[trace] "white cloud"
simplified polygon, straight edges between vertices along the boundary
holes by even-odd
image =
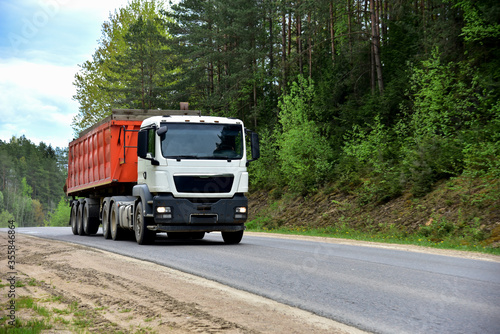
[[[100,0],[18,0],[14,1],[0,1],[0,92],[0,139],[7,142],[14,136],[18,137],[24,135],[30,140],[37,144],[42,141],[55,147],[65,147],[73,137],[71,125],[72,119],[78,111],[78,102],[71,100],[76,91],[73,85],[74,77],[78,70],[78,65],[90,58],[97,45],[97,40],[100,36],[102,24],[115,9],[127,5],[127,0],[104,1]]]
[[[71,126],[72,117],[78,113],[78,102],[71,100],[76,91],[72,83],[78,70],[78,65],[90,59],[96,48],[103,22],[108,20],[109,14],[128,4],[127,0],[0,0],[0,140],[9,141],[11,137],[24,135],[30,140],[37,144],[42,141],[55,147],[65,147],[73,137]]]
[[[66,146],[72,136],[71,121],[78,109],[78,104],[71,99],[76,90],[72,84],[73,77],[77,70],[77,66],[59,66],[52,64],[39,64],[17,59],[11,59],[6,61],[0,61],[0,91],[4,92],[0,96],[0,139],[7,141],[13,136],[25,136],[36,143],[43,141],[54,146]]]

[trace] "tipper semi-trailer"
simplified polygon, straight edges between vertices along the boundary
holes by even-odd
[[[260,157],[258,134],[245,128],[241,120],[223,117],[201,116],[200,112],[192,110],[142,110],[116,109],[106,118],[83,132],[69,144],[68,163],[68,176],[65,187],[67,195],[72,197],[70,223],[74,235],[95,235],[102,223],[103,238],[117,240],[133,235],[139,244],[153,243],[157,233],[166,232],[169,238],[202,239],[207,232],[220,231],[225,243],[236,244],[240,242],[244,233],[248,210],[248,200],[245,195],[248,190],[248,176],[247,165]],[[250,145],[251,159],[247,159],[247,141]]]

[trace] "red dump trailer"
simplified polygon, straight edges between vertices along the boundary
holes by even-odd
[[[128,188],[137,181],[137,153],[131,148],[137,144],[137,134],[142,122],[139,117],[115,110],[112,115],[80,134],[80,136],[69,144],[68,164],[67,195],[72,196],[89,196],[95,193],[106,193],[111,187],[116,193],[116,188]]]

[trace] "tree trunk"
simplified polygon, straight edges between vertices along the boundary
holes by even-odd
[[[381,10],[383,8],[382,23],[382,35],[383,45],[385,45],[388,30],[387,29],[387,22],[389,21],[388,12],[388,1],[385,1],[382,7],[382,0],[380,0],[380,6]]]
[[[331,47],[332,61],[332,65],[336,64],[335,63],[335,51],[336,53],[335,46],[335,34],[334,19],[333,2],[330,2],[329,6],[330,8],[330,31]]]
[[[370,0],[371,25],[372,35],[372,40],[373,60],[374,60],[377,77],[377,81],[380,95],[381,93],[382,95],[384,88],[382,73],[382,69],[380,55],[380,38],[378,33],[379,31],[378,24],[379,26],[379,20],[378,20],[376,8],[375,9],[376,0]]]
[[[208,95],[209,96],[213,95],[214,91],[214,69],[213,62],[211,61],[209,61],[208,66],[208,79],[209,83],[208,92],[207,91]]]
[[[309,74],[309,78],[312,78],[312,47],[313,49],[312,43],[312,39],[311,34],[312,36],[311,18],[311,14],[309,11],[308,16],[308,23],[309,27],[308,40],[308,58]]]
[[[351,20],[352,16],[351,9],[351,0],[347,0],[348,10],[348,14],[347,12],[348,18],[348,36],[349,54],[349,60],[352,64],[352,40],[351,31],[352,33],[351,24]]]
[[[280,85],[280,86],[284,86],[286,83],[286,76],[287,78],[286,69],[286,63],[287,57],[286,53],[287,49],[287,30],[286,15],[285,8],[282,8],[282,81]]]
[[[296,23],[296,27],[297,49],[298,59],[299,71],[302,76],[303,74],[303,63],[302,54],[303,50],[302,43],[302,28],[301,21],[300,8],[299,10],[300,4],[300,0],[297,5],[296,18],[297,22]]]
[[[291,32],[292,24],[291,11],[288,16],[288,57],[290,60],[291,50],[291,39],[292,41]]]

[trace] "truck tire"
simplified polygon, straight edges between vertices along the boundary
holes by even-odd
[[[84,202],[80,202],[78,206],[77,223],[77,227],[78,235],[83,236],[85,235],[85,232],[83,226],[83,216]]]
[[[144,217],[142,204],[143,203],[139,202],[136,209],[135,216],[134,230],[137,243],[141,245],[153,243],[156,236],[155,232],[148,229],[147,224],[150,218]]]
[[[242,229],[241,231],[231,232],[221,232],[222,236],[223,239],[226,244],[239,244],[242,239],[244,231]]]
[[[119,240],[123,240],[125,236],[125,230],[120,226],[118,221],[119,217],[118,211],[118,207],[116,203],[113,203],[112,208],[111,206],[110,223],[110,230],[111,238],[116,241]]]
[[[94,217],[94,216],[91,212],[90,204],[86,203],[84,204],[82,218],[83,230],[86,235],[93,235],[97,233],[99,226],[99,224],[98,217]]]
[[[74,235],[78,235],[77,221],[78,209],[78,202],[73,202],[71,206],[71,211],[70,220],[71,224],[72,232]]]
[[[105,239],[111,239],[109,212],[110,214],[109,207],[109,202],[105,201],[103,205],[102,214],[102,223],[103,235]]]

